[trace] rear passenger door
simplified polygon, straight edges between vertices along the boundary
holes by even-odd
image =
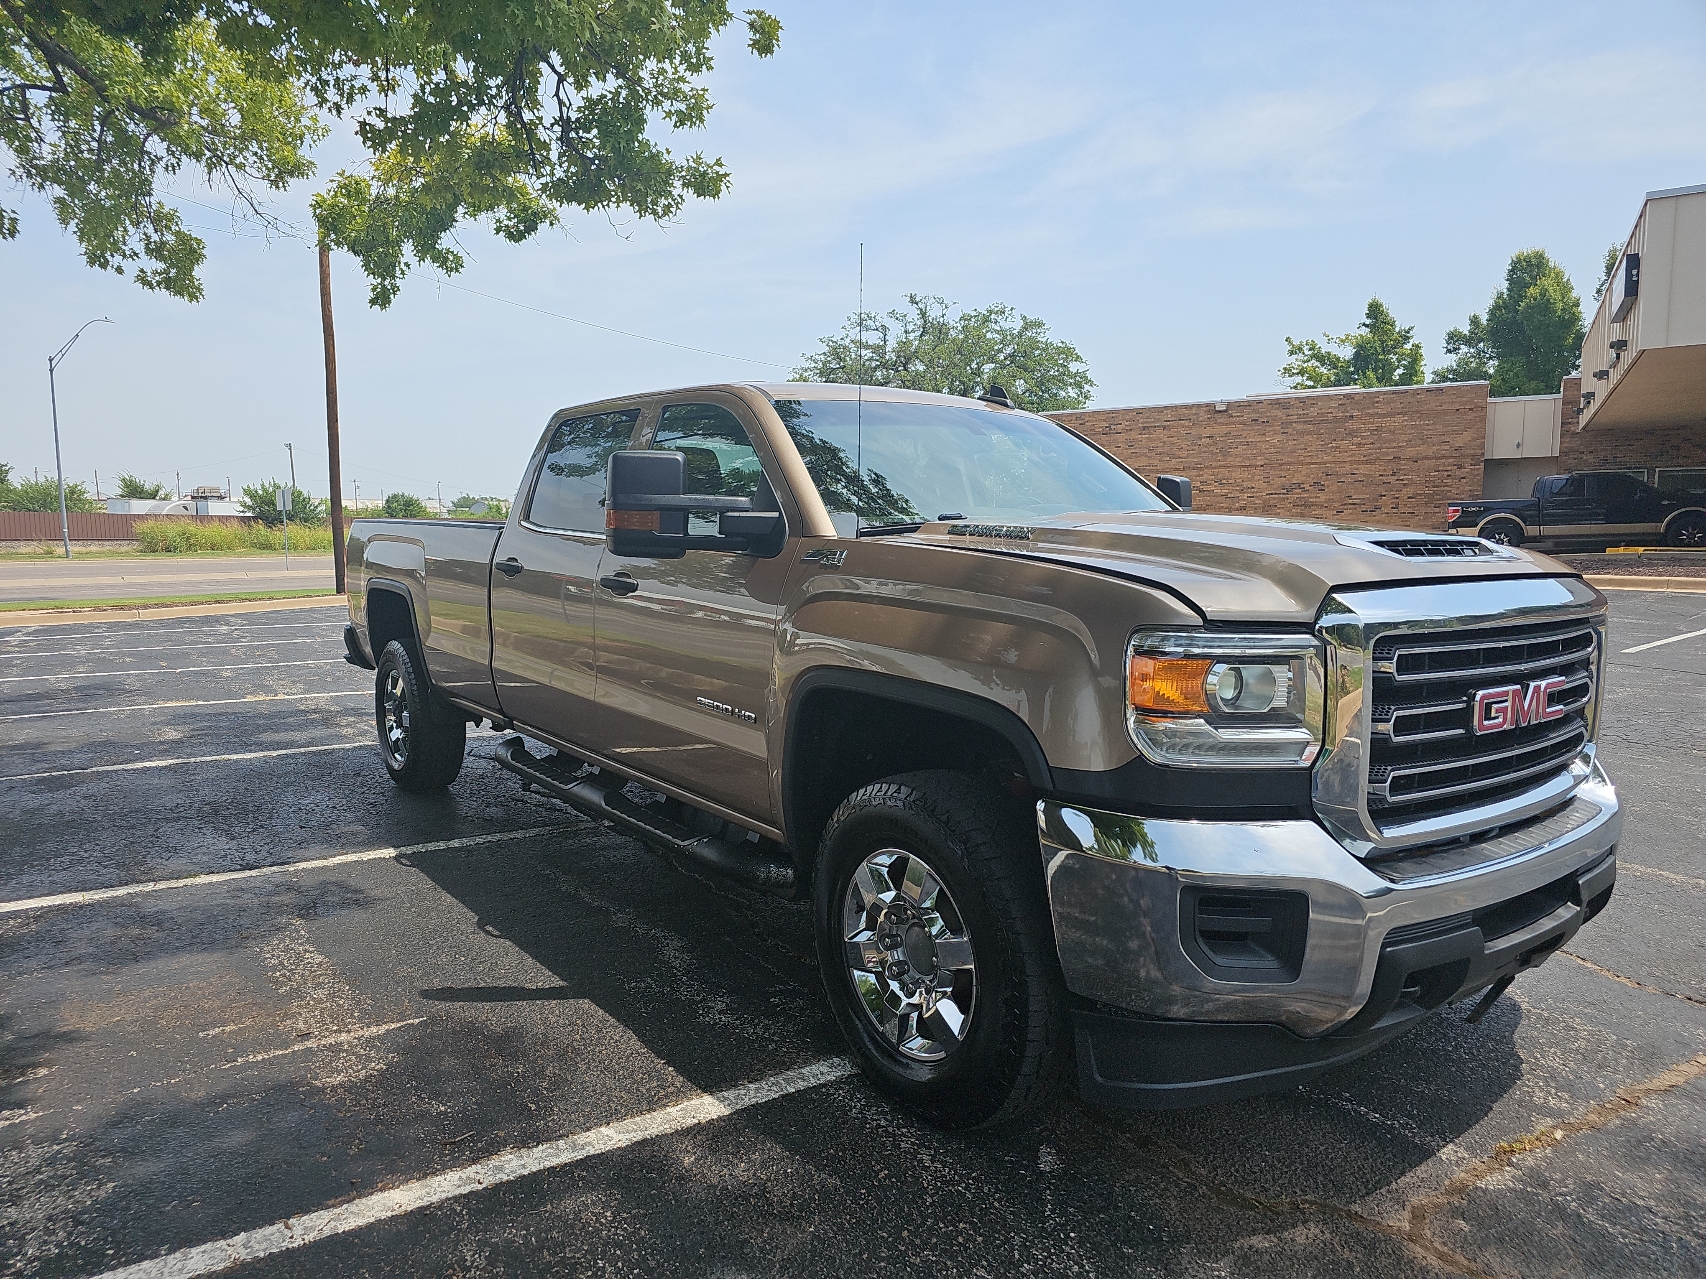
[[[767,739],[778,613],[792,547],[772,559],[712,550],[687,550],[677,560],[607,556],[603,562],[598,615],[598,691],[604,748],[613,758],[765,824],[777,824],[771,800]],[[706,395],[702,402],[665,405],[648,447],[684,453],[687,493],[753,497],[766,473],[744,418],[748,411],[735,398]],[[715,534],[718,517],[692,513],[689,534]]]
[[[604,490],[609,455],[631,444],[640,419],[639,409],[622,409],[559,421],[550,430],[524,490],[498,544],[491,573],[492,665],[498,698],[506,715],[516,722],[570,742],[589,743],[597,731],[596,672],[596,581],[605,541]]]

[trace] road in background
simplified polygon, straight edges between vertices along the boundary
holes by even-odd
[[[1606,913],[1471,1026],[1463,1005],[1301,1090],[1169,1115],[1094,1112],[1068,1094],[1026,1121],[995,1132],[949,1135],[923,1127],[833,1066],[844,1050],[822,1000],[807,912],[684,869],[520,786],[490,759],[501,737],[474,732],[463,776],[446,795],[408,796],[390,786],[373,743],[371,675],[341,662],[343,609],[0,630],[0,1010],[0,1275],[90,1275],[253,1231],[234,1276],[608,1273],[1280,1276],[1629,1276],[1697,1273],[1706,1212],[1706,863],[1705,635],[1633,649],[1706,628],[1706,596],[1615,596],[1602,755],[1627,802],[1621,877]],[[282,1220],[340,1208],[353,1228],[283,1252]],[[508,1182],[432,1181],[508,1151]],[[735,1114],[696,1099],[756,1082]]]
[[[120,559],[58,560],[0,563],[0,602],[72,599],[112,599],[317,589],[334,587],[333,558],[328,554],[291,556],[288,571],[282,554],[238,557],[204,557],[161,554]]]

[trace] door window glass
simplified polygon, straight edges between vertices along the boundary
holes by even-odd
[[[761,464],[744,427],[730,411],[713,404],[670,405],[663,410],[652,449],[683,452],[685,459],[685,491],[690,494],[754,497],[763,475]],[[718,532],[718,515],[713,512],[691,512],[687,531],[689,535],[710,535]]]
[[[609,455],[628,447],[639,410],[627,409],[562,421],[553,429],[526,516],[530,523],[552,529],[602,533],[605,529],[604,498]]]
[[[1601,473],[1588,476],[1588,497],[1592,500],[1620,506],[1631,501],[1639,489],[1637,483],[1631,476],[1619,473]]]

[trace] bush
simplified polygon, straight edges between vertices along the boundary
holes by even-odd
[[[386,496],[383,507],[383,514],[390,518],[429,518],[429,512],[423,500],[411,494],[400,492],[393,492]]]
[[[135,527],[139,548],[144,553],[192,553],[197,552],[258,550],[279,551],[284,549],[283,526],[206,524],[182,517],[168,517],[154,520],[139,521]],[[326,527],[298,528],[293,519],[290,531],[290,550],[301,554],[332,551],[332,530]]]
[[[456,518],[477,520],[502,521],[507,519],[509,512],[509,500],[492,496],[480,497],[464,494],[452,501],[449,513]],[[485,509],[477,513],[473,509],[476,503],[484,503]]]
[[[51,476],[36,480],[10,481],[11,466],[4,466],[0,471],[0,510],[39,512],[57,512],[59,508],[58,480]],[[104,504],[96,501],[81,482],[70,481],[65,484],[66,509],[70,512],[98,512],[104,510]]]
[[[263,484],[244,486],[241,506],[247,514],[269,526],[283,526],[284,514],[277,509],[277,495],[280,489],[287,487],[274,479]],[[301,489],[292,487],[290,525],[317,526],[327,523],[328,503],[317,501]]]

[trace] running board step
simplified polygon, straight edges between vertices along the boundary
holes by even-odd
[[[521,738],[512,738],[494,755],[497,763],[591,818],[607,821],[631,834],[664,846],[738,883],[787,899],[794,896],[796,885],[795,869],[785,858],[714,836],[699,834],[628,799],[622,792],[627,780],[564,770],[555,757],[540,758],[531,754]]]

